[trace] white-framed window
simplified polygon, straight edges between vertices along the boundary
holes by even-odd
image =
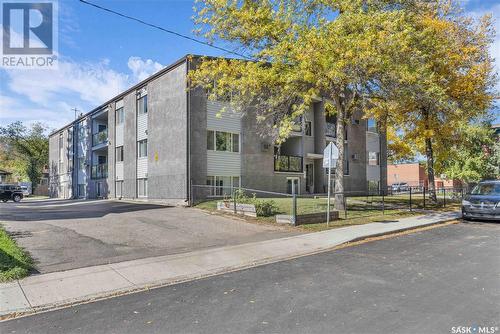
[[[368,165],[373,166],[378,166],[380,163],[380,153],[378,152],[368,152]]]
[[[116,109],[116,124],[119,125],[124,123],[124,109],[123,107]]]
[[[140,116],[140,114],[145,114],[148,112],[147,103],[147,95],[143,95],[143,96],[137,99],[137,112]]]
[[[141,179],[137,179],[137,196],[140,197],[147,197],[148,191],[148,179],[146,178],[139,178]]]
[[[122,197],[123,191],[123,180],[119,180],[121,181],[115,181],[115,197],[120,198]]]
[[[120,147],[116,147],[116,162],[123,162],[123,146],[118,146]]]
[[[143,139],[145,140],[138,141],[138,156],[139,158],[143,157],[147,157],[148,154],[147,149],[147,139]]]
[[[312,136],[312,122],[306,120],[305,123],[305,131],[304,131],[306,136]]]
[[[234,189],[240,187],[240,176],[207,176],[207,185],[210,186],[210,196],[218,196],[231,195]]]
[[[240,149],[240,142],[238,133],[225,132],[221,131],[207,130],[207,150],[222,151],[239,153]]]

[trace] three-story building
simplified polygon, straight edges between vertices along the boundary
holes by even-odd
[[[328,143],[335,140],[336,119],[325,114],[323,101],[319,100],[299,119],[290,137],[279,147],[271,140],[257,135],[255,118],[250,113],[242,115],[231,111],[226,102],[209,102],[202,90],[187,90],[187,75],[197,59],[186,56],[50,135],[50,193],[52,197],[69,198],[140,198],[162,200],[174,203],[186,203],[190,197],[191,185],[214,185],[213,195],[221,194],[223,187],[242,187],[270,191],[291,193],[294,186],[297,193],[325,193],[327,188],[326,170],[322,166],[322,153]],[[378,133],[376,125],[372,120],[363,119],[361,114],[354,114],[346,128],[344,169],[345,190],[363,192],[386,188],[386,140]],[[226,112],[219,113],[226,106]]]

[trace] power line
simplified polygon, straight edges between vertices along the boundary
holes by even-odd
[[[232,54],[242,57],[246,59],[251,59],[251,57],[215,45],[211,43],[188,36],[147,22],[141,19],[130,16],[99,5],[90,2],[85,0],[79,0],[81,3],[92,6],[99,9],[119,16],[139,23],[162,31],[191,41],[223,51]]]

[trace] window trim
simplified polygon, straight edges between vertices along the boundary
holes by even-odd
[[[137,141],[137,158],[139,159],[143,158],[147,158],[148,156],[148,150],[147,146],[148,142],[148,139],[147,138],[139,141]],[[140,151],[141,143],[144,142],[145,142],[145,152],[146,154],[141,156],[141,149]]]
[[[240,154],[241,150],[241,137],[240,133],[236,132],[227,131],[223,131],[207,129],[207,151],[220,152],[224,152],[235,153]],[[223,133],[227,136],[229,133],[230,143],[229,141],[230,150],[218,150],[217,147],[217,133]],[[209,132],[213,132],[213,149],[209,148],[208,146],[208,142]],[[237,151],[234,151],[234,135],[238,135],[238,142]]]

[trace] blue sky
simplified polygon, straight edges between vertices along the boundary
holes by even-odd
[[[0,70],[0,126],[16,120],[28,122],[43,121],[53,128],[59,127],[72,120],[74,113],[71,109],[76,107],[83,112],[87,112],[113,96],[176,60],[189,53],[216,55],[221,55],[220,51],[123,19],[83,4],[76,0],[61,0],[59,4],[59,67],[58,71],[28,70]],[[175,1],[171,0],[138,1],[128,0],[89,0],[103,6],[141,18],[147,21],[194,37],[192,19],[194,2],[186,0]],[[489,12],[493,14],[497,21],[495,25],[500,32],[500,1],[469,0],[465,2],[466,11],[474,15],[479,15]],[[492,48],[493,55],[500,61],[500,33]],[[496,122],[500,122],[499,114]]]

